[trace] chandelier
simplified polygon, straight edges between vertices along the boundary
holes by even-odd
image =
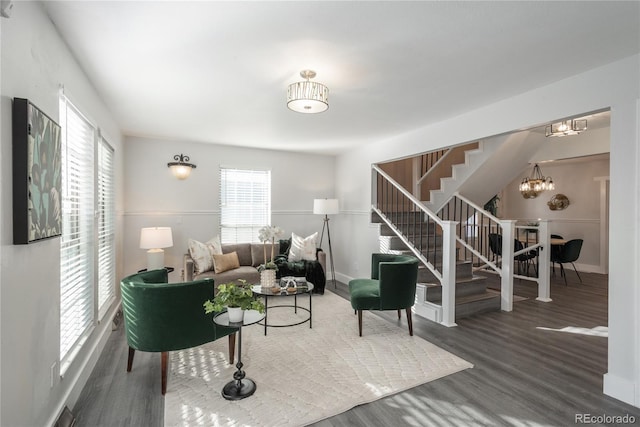
[[[316,76],[316,72],[312,70],[301,70],[300,75],[307,80],[290,84],[287,93],[287,107],[294,111],[302,113],[318,113],[323,112],[328,109],[328,96],[329,90],[323,83],[309,81]]]
[[[565,136],[576,135],[587,129],[587,119],[582,119],[578,120],[572,119],[550,124],[545,127],[545,137],[561,137]]]
[[[547,190],[554,190],[555,186],[551,177],[544,177],[538,164],[535,164],[530,177],[525,177],[519,186],[519,190],[524,198],[529,199],[536,198],[540,192]]]

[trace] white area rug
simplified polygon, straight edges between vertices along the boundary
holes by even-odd
[[[416,336],[410,338],[406,325],[396,326],[368,312],[363,313],[363,337],[358,336],[357,319],[348,301],[330,292],[313,296],[313,328],[309,329],[308,323],[288,328],[269,328],[267,337],[261,324],[243,328],[242,359],[246,376],[256,382],[257,389],[254,395],[239,401],[227,401],[221,395],[222,387],[232,379],[235,368],[227,363],[228,341],[226,337],[197,348],[170,353],[171,367],[165,399],[165,426],[303,426],[343,412],[352,408],[471,367],[470,363]],[[277,321],[276,317],[294,319],[293,308],[278,308],[269,311],[270,323]],[[270,299],[270,304],[293,304],[293,298],[287,296],[285,300]],[[308,298],[299,298],[297,303],[307,306]]]

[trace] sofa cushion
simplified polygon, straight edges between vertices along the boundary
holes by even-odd
[[[233,282],[238,283],[239,278],[245,280],[250,284],[258,284],[260,281],[260,275],[256,268],[249,266],[240,266],[240,267],[217,274],[213,271],[206,272],[198,276],[198,279],[213,278],[215,283],[216,288],[221,284]]]
[[[214,265],[214,269],[216,274],[235,269],[241,266],[240,265],[237,252],[234,252],[229,253],[220,255],[216,254],[213,255]]]
[[[312,261],[316,260],[316,249],[318,232],[316,232],[311,235],[304,238],[293,233],[292,232],[291,245],[288,257],[288,261],[292,262],[304,260]]]
[[[236,252],[238,257],[239,263],[242,266],[252,266],[251,243],[240,243],[238,244],[222,244],[222,252],[225,254],[233,252]]]
[[[252,266],[257,267],[265,263],[265,249],[266,251],[266,256],[267,262],[271,260],[271,253],[272,244],[268,243],[269,244],[257,243],[251,244]],[[279,254],[280,248],[279,243],[275,243],[273,250],[274,257]]]
[[[222,254],[221,247],[219,240],[219,236],[217,236],[205,243],[203,243],[193,239],[188,239],[188,245],[189,253],[194,262],[194,269],[196,274],[212,270],[214,269],[213,254]]]

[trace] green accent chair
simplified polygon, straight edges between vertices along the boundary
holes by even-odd
[[[358,316],[359,336],[362,336],[362,310],[398,310],[398,319],[400,319],[402,308],[406,311],[409,333],[413,337],[412,317],[411,308],[415,302],[416,286],[418,270],[418,259],[411,256],[390,254],[372,253],[371,279],[355,279],[348,282],[352,308],[356,311]]]
[[[127,372],[131,371],[133,361],[136,350],[148,352],[161,352],[162,395],[166,393],[167,382],[168,356],[169,352],[198,346],[215,340],[229,335],[229,352],[230,364],[234,361],[235,338],[236,328],[219,326],[212,321],[215,313],[205,314],[203,303],[214,297],[214,280],[209,278],[190,282],[176,283],[168,283],[168,274],[166,268],[133,274],[123,279],[120,284],[126,336],[129,348]]]

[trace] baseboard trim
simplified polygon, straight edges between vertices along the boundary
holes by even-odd
[[[640,407],[640,396],[636,391],[640,389],[640,385],[634,384],[633,382],[621,377],[606,373],[603,377],[603,393],[621,401],[636,407]]]

